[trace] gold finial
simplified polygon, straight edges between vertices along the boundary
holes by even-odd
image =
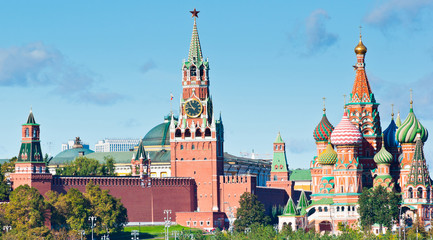
[[[358,54],[365,54],[367,52],[367,48],[365,46],[362,42],[362,34],[361,29],[362,31],[362,26],[359,26],[360,30],[360,34],[359,37],[360,37],[358,45],[355,48],[355,53]]]
[[[394,104],[391,104],[391,108],[392,112],[391,113],[392,119],[394,119],[394,115],[393,108]]]
[[[346,96],[348,95],[345,94],[343,95],[344,99],[344,109],[346,109]]]
[[[325,97],[321,98],[323,99],[323,109],[324,115],[326,113],[325,100],[327,99]]]
[[[414,90],[410,89],[410,109],[414,108],[413,107],[413,91]]]

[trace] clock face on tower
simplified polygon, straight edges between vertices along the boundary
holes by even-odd
[[[188,116],[192,118],[197,117],[200,115],[203,109],[201,102],[195,99],[190,99],[192,100],[188,100],[184,105],[184,108],[185,112]]]

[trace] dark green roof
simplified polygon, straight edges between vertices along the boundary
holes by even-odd
[[[312,202],[309,207],[316,205],[330,205],[334,204],[334,202],[332,198],[322,198],[322,199],[315,201]]]
[[[80,152],[84,152],[84,156],[88,157],[87,155],[94,152],[92,150],[84,148],[74,148],[66,150],[65,150],[56,155],[49,163],[49,165],[56,165],[67,164],[71,162],[77,157],[78,157]]]
[[[165,116],[164,121],[164,122],[158,125],[153,128],[146,134],[142,140],[143,140],[143,145],[146,146],[155,146],[170,145],[169,126],[170,128],[171,117],[169,116]]]
[[[142,159],[147,160],[147,155],[145,149],[143,145],[143,140],[141,140],[138,147],[135,157],[136,162],[137,161],[141,159],[139,158],[144,158]]]
[[[30,113],[28,117],[27,123],[25,124],[36,124],[36,122],[34,118],[34,116],[31,110]]]
[[[291,174],[290,175],[290,180],[293,181],[310,181],[312,180],[311,175],[311,173],[309,169],[299,169],[297,170],[292,170]]]

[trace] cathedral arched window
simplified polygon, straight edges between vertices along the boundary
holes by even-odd
[[[204,75],[203,66],[201,66],[200,69],[200,76],[203,76]]]
[[[27,127],[25,130],[25,137],[29,137],[29,130]]]
[[[278,179],[277,175],[274,175],[274,181],[277,181]]]
[[[196,76],[196,67],[194,66],[192,66],[190,70],[190,76]]]
[[[426,193],[427,197],[426,195],[427,199],[430,199],[430,195],[431,191],[430,188],[427,188],[427,195]]]
[[[328,212],[328,208],[326,207],[324,207],[324,212]]]
[[[409,198],[413,198],[413,189],[411,188],[410,187],[408,193],[409,191]]]
[[[180,145],[180,149],[183,150],[184,148],[184,146],[182,145]]]
[[[195,135],[197,137],[201,137],[202,135],[201,130],[199,129],[197,129]]]
[[[193,143],[191,149],[194,150],[195,149],[195,145]]]
[[[417,198],[422,198],[423,189],[420,187],[417,189]]]

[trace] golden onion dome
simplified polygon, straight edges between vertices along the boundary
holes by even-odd
[[[365,54],[367,52],[367,48],[365,46],[362,42],[362,41],[361,37],[357,46],[356,46],[354,50],[356,54]]]

